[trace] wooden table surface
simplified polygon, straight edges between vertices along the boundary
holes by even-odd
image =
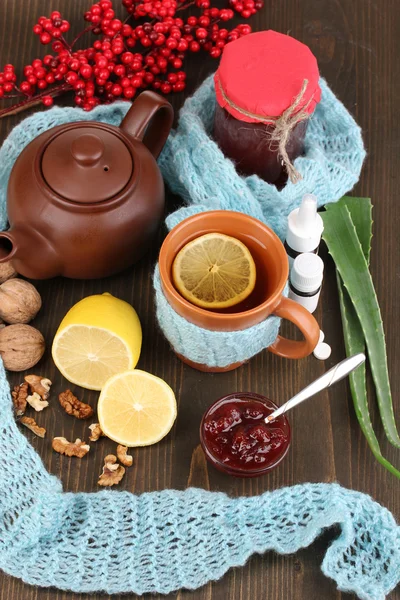
[[[370,494],[400,518],[400,483],[375,461],[359,428],[346,380],[291,414],[293,439],[289,455],[278,469],[260,479],[242,480],[228,477],[207,466],[199,446],[198,429],[202,413],[213,400],[232,391],[249,390],[267,395],[281,403],[345,356],[333,265],[325,251],[326,278],[316,317],[332,348],[331,358],[325,364],[312,357],[291,362],[264,352],[236,371],[225,374],[203,374],[183,365],[174,355],[159,330],[155,319],[151,274],[159,248],[155,245],[149,255],[132,269],[107,280],[86,282],[57,279],[36,284],[43,298],[43,308],[34,323],[44,334],[49,348],[60,320],[71,306],[84,296],[107,291],[133,304],[139,315],[144,331],[143,350],[138,367],[164,378],[176,392],[179,408],[176,423],[170,435],[156,446],[133,450],[134,467],[129,469],[120,487],[135,493],[168,488],[184,489],[188,484],[223,491],[231,495],[254,495],[283,486],[306,482],[338,482],[343,485]],[[368,157],[354,195],[371,196],[374,206],[374,233],[371,268],[384,320],[393,396],[400,425],[400,377],[398,373],[399,340],[400,250],[398,229],[400,224],[400,122],[397,114],[400,97],[400,25],[398,0],[266,0],[264,9],[251,21],[255,30],[270,28],[290,34],[309,45],[317,57],[321,72],[331,87],[363,128]],[[232,570],[221,580],[192,593],[184,591],[170,597],[195,600],[346,600],[354,597],[337,591],[334,582],[323,577],[319,567],[326,549],[336,530],[325,534],[309,548],[292,556],[265,555],[252,557],[244,568]],[[51,451],[51,436],[62,435],[71,438],[87,436],[87,424],[66,416],[58,404],[57,394],[68,386],[54,366],[48,351],[36,371],[54,381],[51,407],[40,416],[40,423],[48,428],[48,438],[41,440],[26,432],[50,472],[60,477],[67,491],[95,491],[104,455],[114,450],[114,444],[106,439],[94,445],[89,456],[81,461],[60,456]],[[45,52],[30,30],[38,17],[60,8],[78,32],[83,24],[81,15],[89,7],[89,0],[70,0],[66,2],[51,0],[3,0],[0,4],[0,65],[11,61],[19,68]],[[7,576],[0,578],[0,599],[5,600],[86,600],[90,596],[33,588]],[[212,59],[189,59],[188,95],[217,65]],[[375,399],[371,389],[370,400],[376,430],[385,455],[400,466],[400,455],[385,441],[375,408]],[[24,117],[19,116],[0,121],[0,140]],[[96,406],[97,394],[71,388],[92,405]],[[183,93],[172,99],[177,109],[185,99]],[[176,200],[169,196],[167,207],[170,211]],[[19,384],[20,376],[13,374],[9,381]],[[110,596],[98,594],[90,597],[103,600]],[[389,597],[400,599],[400,589]]]

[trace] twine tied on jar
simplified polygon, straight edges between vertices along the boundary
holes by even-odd
[[[278,117],[268,116],[250,112],[235,104],[226,94],[222,86],[220,81],[218,81],[219,88],[223,97],[227,104],[241,114],[257,121],[274,125],[275,127],[273,133],[265,132],[269,139],[278,143],[279,155],[292,183],[296,183],[303,178],[295,168],[288,155],[286,147],[291,133],[295,126],[299,123],[309,118],[308,108],[313,99],[313,95],[308,101],[297,113],[296,111],[303,99],[309,83],[307,79],[304,79],[300,92],[294,99],[291,105]]]

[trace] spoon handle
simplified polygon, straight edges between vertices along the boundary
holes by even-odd
[[[265,422],[268,423],[304,401],[346,377],[351,372],[362,364],[366,358],[363,353],[360,353],[345,359],[333,367],[324,374],[309,385],[272,413],[266,417]]]

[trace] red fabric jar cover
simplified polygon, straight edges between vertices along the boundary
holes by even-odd
[[[219,67],[214,77],[217,101],[225,109],[236,119],[251,123],[273,123],[299,99],[292,116],[304,110],[311,115],[320,99],[319,72],[316,58],[306,45],[287,35],[269,30],[247,35],[229,44],[225,47]],[[305,86],[302,97],[297,98]]]

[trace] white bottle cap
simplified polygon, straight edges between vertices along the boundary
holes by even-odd
[[[321,237],[323,230],[323,222],[321,217],[317,212],[317,198],[311,194],[305,194],[299,208],[293,210],[288,217],[288,226],[286,240],[289,247],[296,252],[309,252],[314,250],[319,246]]]
[[[294,261],[290,277],[291,286],[300,292],[307,293],[311,293],[317,291],[322,284],[323,276],[324,264],[322,260],[318,255],[311,253],[303,253],[297,257]]]

